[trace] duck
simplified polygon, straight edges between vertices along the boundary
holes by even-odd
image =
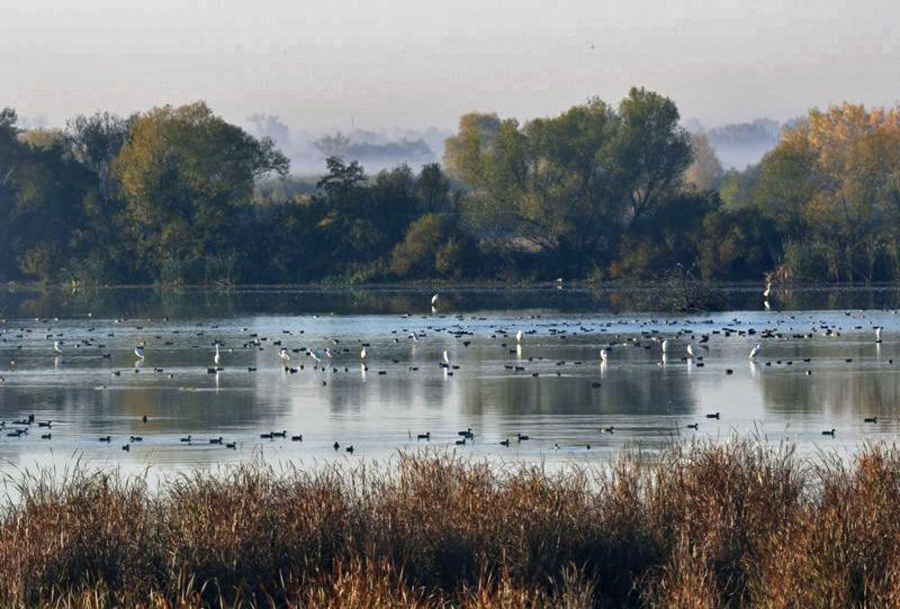
[[[831,430],[821,432],[822,434],[828,436],[835,437],[836,431],[833,427]]]

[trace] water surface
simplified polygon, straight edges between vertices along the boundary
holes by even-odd
[[[777,294],[765,311],[756,285],[722,291],[729,312],[690,314],[640,312],[648,299],[642,289],[444,289],[434,312],[429,289],[342,290],[260,289],[220,292],[196,289],[173,293],[144,289],[105,289],[86,292],[10,290],[0,294],[0,419],[7,423],[0,440],[0,466],[5,472],[38,464],[64,466],[76,459],[135,470],[149,466],[162,471],[260,458],[276,463],[321,463],[386,458],[403,449],[430,447],[479,457],[552,463],[602,459],[626,445],[653,451],[672,442],[751,433],[774,442],[789,440],[808,452],[830,447],[850,452],[868,440],[893,440],[900,426],[900,326],[896,289],[801,289]],[[13,423],[31,415],[51,428]],[[279,349],[288,348],[293,372],[282,365]],[[461,446],[458,431],[472,428],[475,437]],[[215,344],[220,344],[221,370],[214,371]],[[763,345],[756,363],[747,357],[755,344]],[[133,349],[145,342],[145,360],[137,360]],[[600,365],[600,349],[608,349],[609,363]],[[668,354],[662,359],[661,338],[668,338]],[[876,326],[883,326],[882,343],[875,342]],[[261,438],[273,430],[287,437]],[[441,367],[445,350],[451,367]],[[696,357],[685,357],[690,342]],[[29,431],[10,438],[16,428]],[[821,435],[834,427],[835,437]]]

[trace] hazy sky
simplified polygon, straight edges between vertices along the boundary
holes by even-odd
[[[815,105],[822,107],[845,100],[892,106],[900,97],[900,0],[579,0],[552,2],[534,0],[65,0],[0,0],[0,106],[13,105],[24,116],[43,116],[54,125],[73,115],[106,108],[123,114],[156,105],[204,99],[224,118],[242,123],[252,112],[280,114],[291,127],[314,131],[348,127],[352,115],[359,127],[453,127],[460,113],[477,109],[523,118],[556,113],[593,95],[617,103],[635,83],[674,97],[685,117],[697,117],[709,126],[761,116],[784,119]]]

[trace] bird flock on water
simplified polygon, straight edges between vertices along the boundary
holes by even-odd
[[[654,344],[659,344],[660,365],[664,365],[670,358],[674,341],[684,341],[684,356],[679,359],[693,366],[701,367],[705,365],[701,350],[706,349],[712,335],[750,337],[755,336],[764,340],[810,339],[815,335],[840,336],[840,328],[822,323],[803,332],[773,328],[758,330],[753,328],[739,329],[740,320],[733,319],[733,324],[703,334],[683,328],[665,337],[658,329],[642,331],[639,336],[624,337],[617,335],[598,351],[597,357],[601,370],[607,371],[615,360],[614,353],[625,347],[652,349]],[[266,344],[278,347],[278,364],[286,374],[295,374],[307,368],[304,359],[312,360],[311,370],[339,372],[342,365],[345,372],[349,371],[347,355],[352,349],[342,345],[339,339],[331,339],[331,343],[323,349],[304,347],[289,348],[283,344],[285,338],[272,339],[250,332],[243,347],[263,350]],[[21,438],[28,436],[31,429],[41,429],[40,440],[52,440],[54,421],[49,419],[38,421],[33,413],[18,419],[0,422],[0,430],[4,430],[7,437]],[[526,332],[519,328],[514,334],[506,328],[496,327],[490,339],[515,339],[515,347],[508,350],[520,359],[526,337],[537,332],[534,328]],[[203,439],[189,435],[179,438],[179,444],[187,445],[208,444],[236,450],[240,444],[237,440],[227,441],[222,436]],[[206,370],[211,374],[220,374],[224,360],[221,340],[213,341],[212,366]],[[550,328],[549,333],[563,341],[580,333],[587,334],[595,329],[581,323],[576,330]],[[134,373],[139,373],[148,356],[146,340],[140,340],[134,347]],[[443,348],[437,363],[447,377],[461,368],[452,362],[449,351]],[[34,332],[34,328],[20,327],[18,333],[9,338],[10,330],[0,325],[0,344],[24,338]],[[288,434],[287,430],[259,433],[260,439],[289,439],[293,442],[303,442],[303,434]],[[44,337],[53,340],[52,353],[58,362],[66,353],[66,344],[61,335],[48,334]],[[455,445],[464,446],[475,442],[476,435],[472,428],[458,431],[451,439]],[[459,326],[446,331],[466,348],[470,345],[472,332]],[[360,368],[364,376],[367,371],[371,345],[360,340],[358,354]],[[80,339],[75,345],[76,350],[104,349],[105,345],[97,339]],[[754,367],[764,353],[763,342],[758,342],[749,351],[748,358]],[[132,445],[143,442],[143,436],[128,434],[121,450],[130,451]],[[335,451],[343,450],[352,455],[356,449],[352,444],[344,445],[336,440],[332,446]],[[427,336],[424,331],[407,333],[408,339],[415,345]],[[763,296],[766,310],[770,309],[772,283],[767,283]],[[414,434],[416,441],[430,442],[435,436],[429,431]],[[503,366],[508,370],[523,373],[526,369],[524,365],[514,363]],[[880,345],[883,339],[881,326],[874,326],[875,344]],[[518,432],[514,438],[517,444],[529,441],[531,436]],[[612,434],[616,428],[610,425],[598,428],[598,432]],[[705,413],[705,419],[720,420],[721,412]],[[820,432],[825,436],[837,437],[837,429],[831,428]],[[439,294],[435,294],[430,300],[434,311],[440,302]],[[555,366],[562,367],[568,364],[583,365],[582,361],[568,362],[559,360]],[[113,443],[111,434],[98,437],[101,443]],[[775,365],[793,366],[793,360],[776,360]],[[878,417],[870,416],[864,419],[865,423],[878,424]],[[497,442],[500,446],[509,447],[511,443],[508,437]],[[686,424],[686,429],[699,430],[699,422]],[[8,374],[16,370],[15,360],[10,360]],[[595,381],[590,384],[593,389],[602,388],[602,383]],[[153,368],[153,373],[164,374],[163,368]],[[121,376],[123,370],[113,370],[112,376]],[[150,421],[144,414],[140,419],[144,425]],[[248,365],[247,372],[257,372],[256,368]],[[0,374],[0,388],[7,379]],[[111,353],[103,353],[102,358],[111,359]],[[804,358],[800,363],[809,364],[811,358]],[[284,335],[294,335],[291,331],[284,329]],[[725,372],[728,376],[734,371],[728,367]],[[379,370],[377,375],[386,375],[386,370]],[[410,371],[417,371],[419,367],[409,366]],[[807,368],[804,373],[811,376],[812,370]],[[539,372],[532,372],[530,376],[539,377]],[[555,442],[552,447],[557,450],[561,447]],[[861,330],[863,326],[857,325],[853,330]],[[771,366],[773,361],[766,361],[765,366]],[[557,371],[555,376],[562,376],[562,371]],[[587,444],[583,446],[590,451],[591,445]],[[200,331],[197,336],[203,336],[206,332]],[[658,323],[655,319],[644,323]],[[97,389],[107,389],[105,384]],[[527,361],[535,361],[533,355]],[[505,342],[502,347],[511,346]],[[401,363],[395,359],[391,363]]]

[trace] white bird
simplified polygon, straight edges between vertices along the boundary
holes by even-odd
[[[771,293],[771,289],[772,285],[771,282],[767,282],[766,287],[763,293],[764,299],[768,300],[769,297]]]
[[[308,353],[311,358],[317,363],[321,361],[321,359],[313,350],[309,350]]]
[[[881,336],[882,328],[882,327],[878,326],[880,327],[876,327],[875,331],[876,337],[876,342],[881,344],[882,340]]]
[[[689,343],[686,348],[687,353],[689,358],[693,358],[694,356],[694,352],[693,347],[691,343]]]
[[[666,354],[667,353],[668,345],[668,339],[663,339],[661,343],[662,354]]]
[[[431,300],[431,305],[434,306],[435,306],[439,299],[439,295],[438,294],[434,294]]]
[[[606,363],[608,359],[609,355],[609,354],[608,350],[604,348],[605,349],[601,349],[600,353],[600,357],[603,363]]]
[[[413,342],[416,343],[418,342],[418,339],[415,333],[412,333],[409,335]]]
[[[216,349],[214,357],[214,363],[217,367],[220,365],[221,359],[219,347],[218,343],[216,343],[215,348]]]
[[[761,345],[757,344],[751,351],[749,355],[749,359],[754,360],[758,355],[761,349]]]
[[[145,343],[142,341],[134,348],[134,352],[135,356],[141,360],[145,359],[144,358],[144,347]]]
[[[442,356],[443,354],[443,359],[446,364],[449,365],[450,363],[448,352],[447,350],[444,350]]]
[[[326,357],[331,358],[329,359],[333,358],[333,356],[331,352],[329,347],[326,347],[325,349],[325,353]]]
[[[521,330],[518,330],[516,334],[516,338],[517,342],[521,342],[522,340],[523,334]]]
[[[280,359],[285,366],[289,366],[291,362],[291,358],[287,348],[281,348],[279,352]]]
[[[361,360],[365,360],[367,356],[367,352],[365,347],[363,347],[360,353],[360,356]]]
[[[53,346],[54,350],[57,354],[62,354],[62,350],[59,341],[55,341]]]

